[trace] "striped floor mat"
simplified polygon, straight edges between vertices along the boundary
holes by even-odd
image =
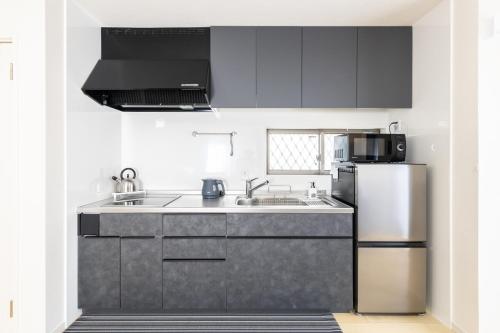
[[[283,333],[287,332],[304,333],[311,333],[342,332],[337,322],[331,314],[311,315],[185,315],[83,315],[64,332],[69,333],[168,333],[176,332],[183,333],[217,333],[221,332],[228,333],[250,332],[267,333]]]

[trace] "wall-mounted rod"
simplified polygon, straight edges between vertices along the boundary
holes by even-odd
[[[203,132],[193,131],[192,134],[195,137],[203,135],[228,135],[230,139],[230,156],[234,156],[234,152],[233,137],[238,133],[234,131],[230,132],[224,132],[220,133],[214,132]]]

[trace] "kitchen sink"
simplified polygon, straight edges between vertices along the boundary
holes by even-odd
[[[236,200],[236,204],[240,206],[307,206],[307,203],[301,200],[296,198],[284,197],[277,197],[261,198],[257,197],[253,198],[238,197]]]

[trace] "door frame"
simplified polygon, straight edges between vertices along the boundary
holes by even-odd
[[[13,265],[6,270],[12,272],[12,275],[7,279],[7,283],[13,283],[6,288],[12,292],[6,294],[7,298],[0,300],[3,304],[0,307],[1,312],[0,316],[6,319],[5,323],[9,332],[15,333],[19,331],[19,309],[18,305],[19,295],[19,270],[20,266],[19,259],[19,229],[20,219],[19,210],[20,206],[19,187],[19,123],[18,92],[17,79],[16,81],[14,71],[16,60],[16,45],[11,37],[0,37],[0,48],[7,46],[11,47],[9,51],[10,65],[10,79],[12,82],[12,89],[10,92],[12,96],[11,104],[9,105],[8,116],[9,139],[8,144],[13,146],[9,147],[6,156],[8,159],[13,160],[13,163],[6,163],[6,168],[15,174],[8,175],[7,184],[9,188],[5,195],[9,197],[6,201],[2,198],[4,202],[10,202],[11,209],[8,209],[6,214],[7,220],[11,222],[8,235],[14,238],[4,250],[9,259],[9,265]],[[3,316],[7,310],[7,317]],[[3,319],[0,324],[3,325]]]

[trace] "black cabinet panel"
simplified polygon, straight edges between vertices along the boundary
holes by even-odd
[[[225,277],[226,261],[203,260],[191,261],[165,261],[163,264],[163,302],[165,310],[199,310],[222,311],[226,311],[226,288]]]
[[[272,108],[301,107],[301,65],[302,43],[302,29],[299,27],[257,27],[257,107],[262,108]]]
[[[353,308],[353,274],[352,239],[245,239],[228,239],[228,256],[227,301],[228,311],[259,310],[263,311],[284,310],[317,310],[333,312],[347,312]]]
[[[412,108],[412,27],[359,27],[358,32],[358,60],[357,83],[357,108]]]
[[[161,236],[162,230],[162,214],[133,214],[125,213],[123,214],[100,214],[100,236]]]
[[[78,242],[78,299],[79,307],[86,309],[120,309],[120,238],[79,237]]]
[[[122,308],[126,310],[142,310],[155,309],[160,310],[162,307],[162,242],[161,238],[122,238],[121,243],[121,296]]]
[[[211,27],[211,63],[212,93],[211,106],[224,108],[225,107],[252,108],[256,106],[256,27]]]
[[[355,27],[303,27],[302,57],[302,108],[356,108],[356,62],[357,40],[357,31]]]
[[[228,214],[227,219],[228,227],[228,236],[253,236],[264,237],[277,236],[284,237],[288,236],[303,237],[352,237],[353,233],[353,229],[352,214],[321,214],[267,213],[250,213],[248,214]]]

